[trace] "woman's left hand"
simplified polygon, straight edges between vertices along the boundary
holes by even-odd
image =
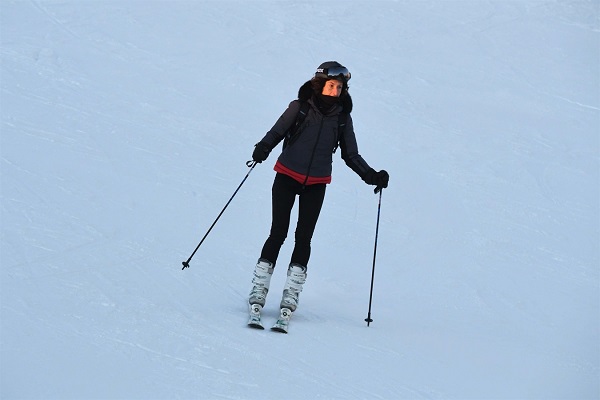
[[[373,169],[369,169],[371,170],[365,175],[364,180],[367,184],[371,185],[375,185],[382,188],[387,188],[389,180],[389,174],[384,170],[377,172]]]

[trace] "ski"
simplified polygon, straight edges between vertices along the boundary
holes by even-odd
[[[247,325],[252,328],[257,329],[263,330],[264,328],[261,321],[261,314],[262,306],[258,304],[254,304],[250,305],[250,314],[249,318],[248,323]]]
[[[291,310],[287,308],[282,308],[280,312],[280,315],[276,322],[272,327],[271,330],[273,331],[287,334],[288,332],[289,322],[291,318],[292,314]]]

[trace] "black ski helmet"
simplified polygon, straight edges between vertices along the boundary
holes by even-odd
[[[328,61],[321,64],[316,70],[314,78],[330,80],[328,79],[337,79],[341,81],[346,84],[351,77],[351,75],[347,68],[335,61]]]

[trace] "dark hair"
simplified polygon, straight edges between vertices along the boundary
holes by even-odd
[[[311,86],[314,92],[318,94],[321,94],[325,85],[326,82],[332,79],[327,79],[318,77],[314,77],[309,81],[311,82]],[[343,82],[341,81],[343,84],[342,92],[340,97],[341,97],[347,94],[348,92],[349,87],[347,82]]]

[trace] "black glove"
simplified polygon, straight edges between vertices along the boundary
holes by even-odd
[[[375,185],[382,188],[387,188],[389,180],[389,174],[384,170],[377,172],[371,168],[365,175],[363,179],[367,184],[371,185]]]
[[[266,160],[271,150],[269,146],[266,143],[262,142],[258,142],[255,146],[252,156],[253,161],[260,163]]]

